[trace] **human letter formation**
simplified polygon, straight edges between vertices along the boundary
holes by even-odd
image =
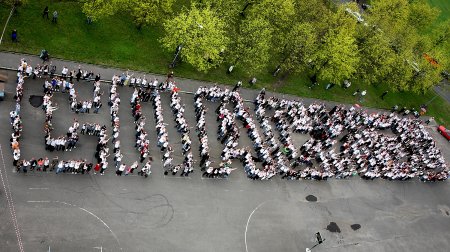
[[[300,101],[266,97],[264,88],[254,100],[256,123],[239,92],[240,82],[231,90],[215,86],[201,87],[194,93],[194,106],[197,124],[196,131],[200,144],[198,166],[206,178],[227,178],[236,168],[232,168],[232,160],[241,161],[245,172],[250,179],[269,179],[278,174],[284,179],[294,180],[311,179],[315,180],[340,179],[358,175],[365,179],[385,178],[391,180],[405,180],[416,177],[423,181],[445,181],[450,173],[442,154],[425,128],[423,121],[412,117],[403,117],[393,113],[370,113],[358,107],[335,106],[330,111],[322,104],[315,102],[308,105]],[[112,137],[108,138],[106,125],[85,122],[81,126],[75,118],[65,135],[53,137],[52,112],[59,108],[52,101],[54,92],[67,92],[70,107],[74,113],[90,113],[91,106],[97,114],[101,105],[100,74],[94,78],[92,100],[78,101],[74,82],[71,77],[67,80],[68,69],[64,67],[61,77],[52,76],[50,82],[46,80],[44,84],[44,98],[42,108],[45,113],[44,140],[46,150],[52,152],[76,150],[79,133],[98,137],[94,164],[83,159],[65,160],[42,158],[22,159],[20,152],[20,139],[22,131],[22,121],[20,115],[20,104],[23,97],[24,79],[33,75],[31,66],[22,59],[17,72],[16,107],[10,114],[13,132],[10,140],[14,159],[13,163],[18,172],[37,171],[54,171],[58,173],[89,174],[93,167],[93,173],[103,175],[108,168],[109,141],[113,146],[115,172],[118,176],[132,174],[142,163],[138,175],[148,177],[151,173],[152,158],[150,154],[150,143],[145,126],[146,119],[142,112],[142,103],[152,102],[156,126],[157,144],[161,153],[164,174],[187,176],[194,171],[194,159],[191,149],[190,128],[184,116],[185,105],[181,103],[180,92],[171,73],[166,81],[159,83],[157,79],[150,81],[134,77],[128,73],[113,77],[110,87],[108,104],[110,108]],[[119,86],[131,86],[134,90],[130,101],[135,127],[135,146],[141,158],[128,166],[123,162],[124,156],[120,149]],[[161,99],[161,93],[170,93],[170,104],[176,128],[181,138],[183,161],[179,164],[173,164],[173,148],[169,142]],[[224,146],[217,166],[211,159],[206,118],[205,101],[219,103],[215,113],[218,124],[216,139]],[[238,142],[240,135],[239,127],[244,127],[253,145],[240,148]],[[292,134],[308,134],[311,138],[298,148],[293,141]],[[78,68],[77,81],[84,75],[82,70]],[[38,71],[34,74],[39,77],[47,75],[45,69],[43,75]],[[87,79],[95,75],[89,72]]]

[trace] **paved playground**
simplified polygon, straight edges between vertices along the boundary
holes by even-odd
[[[150,176],[145,179],[139,176],[116,177],[112,166],[105,176],[45,173],[41,172],[16,173],[12,165],[12,157],[8,141],[10,137],[9,111],[14,108],[15,72],[1,71],[10,77],[6,87],[7,99],[0,103],[0,167],[2,184],[0,188],[0,251],[88,251],[303,251],[316,243],[315,233],[319,231],[326,240],[312,251],[447,251],[450,244],[450,188],[448,182],[424,183],[416,179],[407,181],[363,180],[357,176],[350,179],[321,181],[286,181],[277,176],[267,181],[249,180],[242,169],[235,170],[228,179],[211,179],[202,177],[198,168],[188,177],[164,176],[161,161],[160,152],[155,143],[156,137],[152,130],[155,124],[151,104],[143,104],[143,111],[147,119],[147,129],[151,143],[150,153],[155,159]],[[82,135],[77,148],[71,152],[47,152],[44,148],[44,111],[40,108],[35,108],[28,103],[29,95],[42,95],[43,80],[26,80],[24,98],[22,102],[23,134],[20,142],[23,158],[56,157],[62,159],[79,158],[94,160],[96,137]],[[57,93],[53,98],[59,109],[53,113],[55,135],[64,134],[75,117],[80,121],[110,125],[109,107],[104,106],[98,114],[76,114],[71,111],[65,95]],[[128,87],[120,87],[121,148],[127,164],[139,159],[139,154],[134,147],[134,127],[129,100],[133,90]],[[193,156],[198,159],[198,140],[194,132],[196,122],[192,94],[182,93],[181,98],[186,107],[185,116],[192,128]],[[175,163],[181,160],[180,137],[174,126],[172,113],[165,113],[169,139],[174,148]],[[218,161],[222,146],[214,137],[217,126],[214,113],[207,113],[212,159]],[[22,55],[0,53],[0,66],[15,68]],[[182,91],[193,92],[200,86],[211,84],[175,78]],[[430,131],[447,160],[450,155],[450,145],[430,126]],[[102,75],[102,79],[110,80],[113,74],[120,74],[122,70],[82,65]],[[82,82],[76,87],[80,97],[88,97],[92,91],[92,84]],[[257,90],[240,89],[244,99],[254,100]],[[310,136],[295,133],[294,140],[297,147],[303,144]],[[163,109],[169,112],[169,94],[161,94]],[[107,104],[108,83],[102,83],[103,105]],[[252,145],[242,128],[240,146]],[[63,64],[74,69],[79,63],[54,61],[60,70]],[[214,111],[218,104],[207,102],[208,111]],[[233,161],[233,165],[241,168],[239,161]],[[38,58],[29,57],[32,65]]]

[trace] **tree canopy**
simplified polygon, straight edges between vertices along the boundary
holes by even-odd
[[[124,12],[129,14],[132,18],[135,25],[139,28],[146,25],[155,24],[167,17],[172,11],[172,6],[175,0],[80,0],[83,4],[82,9],[86,16],[90,18],[94,21],[113,15],[119,12]]]
[[[369,8],[362,10],[355,2],[347,3],[325,0],[192,0],[190,6],[185,6],[173,16],[172,8],[176,0],[81,0],[83,4],[83,12],[94,20],[125,11],[133,20],[137,27],[153,24],[162,24],[164,36],[159,40],[170,53],[179,45],[183,46],[181,54],[182,59],[200,71],[206,72],[224,62],[242,69],[247,75],[255,76],[263,72],[276,67],[287,73],[313,74],[321,81],[332,82],[339,85],[346,79],[352,79],[369,84],[382,84],[394,90],[410,90],[422,92],[439,82],[441,72],[449,67],[450,19],[438,24],[439,9],[430,6],[426,0],[372,0]]]
[[[220,64],[223,60],[221,53],[227,49],[229,39],[226,35],[226,24],[225,20],[219,18],[213,10],[208,6],[200,8],[193,4],[190,9],[185,8],[178,16],[167,20],[164,24],[165,36],[160,40],[163,46],[169,51],[173,51],[178,45],[182,45],[182,49],[181,58],[201,71],[205,72],[214,67]]]

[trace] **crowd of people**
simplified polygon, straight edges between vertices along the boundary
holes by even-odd
[[[191,140],[189,134],[189,127],[184,116],[184,105],[182,105],[177,88],[173,79],[173,73],[168,74],[168,79],[164,82],[158,83],[158,80],[148,81],[144,78],[137,77],[137,78],[131,76],[127,73],[122,75],[121,80],[125,86],[129,85],[135,88],[131,99],[132,111],[136,126],[136,146],[141,154],[141,163],[145,160],[148,155],[149,142],[147,138],[148,134],[144,129],[145,122],[145,118],[142,114],[141,107],[141,102],[147,102],[151,100],[153,107],[156,124],[157,140],[157,145],[162,153],[162,160],[165,175],[170,174],[175,175],[180,171],[180,176],[187,176],[194,171],[193,168],[194,159],[191,150]],[[171,96],[170,106],[175,118],[175,125],[178,131],[181,135],[182,151],[184,158],[181,164],[173,165],[173,147],[169,145],[168,136],[168,132],[164,120],[160,92],[169,92]]]
[[[25,59],[21,59],[17,70],[16,87],[16,94],[14,95],[15,103],[15,110],[10,112],[10,123],[12,128],[12,132],[10,140],[10,143],[13,156],[13,165],[16,166],[21,162],[20,139],[22,132],[22,122],[20,112],[20,106],[23,96],[23,91],[24,79],[26,75],[26,69],[30,66]]]
[[[254,101],[256,118],[260,124],[255,123],[239,92],[240,82],[231,90],[215,86],[199,88],[194,95],[194,104],[197,123],[196,128],[199,141],[200,165],[204,177],[215,178],[226,178],[237,168],[232,168],[232,160],[240,160],[249,179],[269,179],[277,174],[286,179],[296,180],[303,179],[326,180],[333,177],[339,179],[357,175],[365,179],[385,178],[391,180],[405,180],[417,177],[423,181],[438,181],[447,179],[450,173],[442,154],[420,120],[416,118],[400,116],[394,113],[370,113],[356,106],[347,107],[338,105],[328,110],[324,104],[314,102],[308,105],[300,101],[281,99],[274,97],[266,98],[263,88]],[[110,108],[114,161],[117,176],[130,174],[140,166],[138,160],[129,166],[124,163],[119,141],[120,127],[119,111],[120,99],[117,86],[131,86],[135,89],[130,100],[136,131],[135,146],[140,154],[141,169],[137,174],[146,177],[151,174],[152,159],[150,155],[148,133],[145,129],[146,118],[142,113],[141,102],[152,102],[156,124],[157,144],[161,151],[164,174],[187,176],[194,171],[194,161],[191,148],[190,129],[184,116],[184,106],[181,101],[178,89],[170,73],[166,82],[150,81],[124,73],[120,76],[114,75],[110,88],[108,104]],[[14,159],[13,163],[19,171],[51,171],[87,174],[93,168],[95,173],[103,174],[108,167],[109,141],[105,126],[86,122],[81,126],[75,118],[65,136],[51,137],[53,113],[59,107],[52,101],[53,93],[59,91],[68,93],[70,106],[75,113],[89,113],[92,107],[96,113],[101,106],[100,75],[95,75],[93,87],[93,101],[78,101],[73,78],[89,80],[94,77],[93,72],[70,71],[64,66],[60,77],[55,76],[44,84],[43,109],[45,113],[45,146],[48,151],[70,151],[77,147],[78,133],[97,136],[98,140],[95,155],[96,161],[95,165],[84,160],[63,160],[43,158],[21,159],[20,142],[22,123],[20,112],[20,103],[23,97],[24,78],[47,76],[49,67],[38,67],[34,69],[23,59],[18,68],[15,100],[16,108],[9,113],[12,132],[10,141]],[[184,158],[181,164],[173,164],[173,148],[170,144],[161,102],[161,93],[170,93],[170,107],[174,116],[175,127],[181,136],[182,154]],[[210,147],[208,141],[205,101],[220,103],[215,111],[218,124],[217,139],[224,147],[220,155],[220,163],[215,167],[210,156]],[[245,128],[253,146],[238,148],[238,141],[240,136],[238,122]],[[310,139],[298,148],[294,145],[292,132],[310,135]]]
[[[243,163],[245,172],[248,174],[249,178],[256,179],[268,179],[276,174],[273,167],[273,161],[268,150],[265,146],[253,120],[238,91],[241,84],[240,82],[231,90],[227,89],[223,90],[217,86],[207,87],[200,87],[194,95],[194,99],[197,119],[198,119],[197,128],[200,141],[200,154],[202,170],[206,171],[202,175],[209,177],[227,177],[234,170],[231,166],[231,159],[240,159]],[[206,132],[205,109],[202,99],[205,99],[214,102],[220,102],[220,105],[216,111],[217,115],[217,120],[221,122],[218,131],[218,140],[222,142],[225,146],[221,154],[221,162],[218,167],[211,166],[208,142],[208,136]],[[239,136],[238,128],[235,122],[235,118],[239,119],[247,130],[247,134],[253,142],[253,146],[258,157],[253,156],[249,148],[245,148],[237,149]],[[262,161],[263,169],[257,169],[255,161]],[[234,108],[233,115],[226,107],[229,102]]]
[[[148,84],[140,82],[136,85],[132,79],[131,84],[135,88],[131,99],[132,113],[136,126],[136,146],[141,154],[141,163],[145,160],[148,155],[149,141],[147,138],[148,134],[144,129],[145,123],[145,118],[142,114],[141,102],[146,102],[151,100],[153,107],[156,124],[157,140],[157,145],[162,153],[162,159],[165,176],[170,173],[175,176],[181,170],[180,176],[187,176],[193,172],[193,156],[191,150],[191,140],[189,134],[190,130],[184,115],[184,105],[182,105],[178,92],[179,90],[173,81],[173,75],[169,74],[168,78],[165,82],[159,83],[156,79]],[[182,164],[172,165],[173,157],[173,147],[169,145],[168,134],[164,120],[160,92],[170,92],[171,96],[170,106],[175,118],[175,126],[181,135],[182,151],[184,158]]]
[[[393,113],[369,113],[354,106],[347,109],[343,106],[336,106],[328,111],[323,104],[313,103],[308,106],[298,101],[280,99],[273,97],[265,99],[263,89],[255,100],[256,114],[261,121],[270,118],[274,121],[279,132],[279,141],[282,146],[289,149],[286,153],[288,163],[278,167],[278,171],[285,179],[310,179],[325,180],[332,177],[341,178],[358,175],[365,179],[385,178],[391,180],[406,180],[417,176],[423,181],[434,181],[447,179],[449,172],[442,154],[420,120],[412,117],[401,117]],[[312,137],[300,147],[300,154],[297,158],[292,153],[288,143],[283,141],[290,135],[286,131],[290,130],[307,134]],[[272,117],[266,115],[266,109],[274,110]],[[338,152],[334,148],[338,142],[340,146]]]

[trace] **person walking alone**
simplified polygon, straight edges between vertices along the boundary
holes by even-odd
[[[17,31],[18,30],[14,29],[11,34],[11,36],[12,42],[17,43],[18,41],[18,36]]]
[[[56,23],[55,24],[57,23],[58,13],[56,10],[53,12],[53,16],[52,23]]]
[[[48,6],[46,6],[43,12],[42,17],[42,18],[47,17],[45,18],[49,19],[49,10]]]

